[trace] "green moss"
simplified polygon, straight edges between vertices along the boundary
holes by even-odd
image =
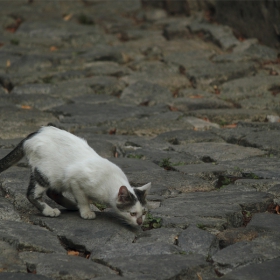
[[[126,157],[130,158],[139,159],[143,158],[143,155],[139,154],[130,154]]]
[[[153,229],[160,228],[162,223],[162,219],[158,217],[153,217],[151,213],[147,213],[145,220],[142,226],[143,230]]]

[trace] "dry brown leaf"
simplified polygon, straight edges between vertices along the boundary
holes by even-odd
[[[211,122],[210,121],[207,117],[205,117],[203,118],[201,119],[207,122]]]
[[[224,125],[223,128],[236,128],[237,126],[237,124],[231,124],[227,125]]]
[[[276,213],[279,214],[280,214],[280,206],[278,204],[275,208]]]
[[[178,109],[177,108],[173,106],[169,106],[169,110],[172,111],[178,111]]]
[[[57,51],[59,49],[55,46],[51,46],[50,49],[50,51]]]
[[[73,256],[79,256],[79,252],[77,251],[67,251],[67,254]]]
[[[28,110],[32,109],[32,107],[28,105],[21,105],[21,108],[24,109]]]
[[[204,97],[200,95],[193,95],[188,98],[190,98],[195,99],[199,99]]]
[[[69,21],[73,16],[73,14],[70,14],[63,16],[64,21]]]
[[[116,133],[116,128],[114,128],[110,130],[109,133],[111,135],[117,134]]]
[[[197,273],[198,280],[203,280],[202,275],[201,277],[200,273]]]
[[[6,66],[7,68],[11,66],[11,63],[9,59],[6,61]]]

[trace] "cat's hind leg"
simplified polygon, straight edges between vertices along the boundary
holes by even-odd
[[[68,209],[73,211],[78,210],[78,208],[76,204],[67,198],[63,196],[63,194],[50,189],[48,189],[46,193],[48,197],[55,201],[58,204]]]
[[[42,196],[49,186],[48,180],[36,169],[33,171],[35,172],[31,172],[30,181],[27,192],[27,197],[30,202],[39,210],[41,211],[44,216],[46,216],[55,217],[60,215],[60,211],[56,208],[52,208],[47,204],[44,202],[42,202]]]

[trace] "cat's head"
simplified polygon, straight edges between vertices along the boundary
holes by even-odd
[[[151,182],[141,187],[134,188],[134,193],[130,192],[126,186],[121,186],[119,189],[116,205],[117,211],[120,216],[125,219],[125,221],[134,226],[141,226],[144,222],[147,211],[147,205],[146,196],[149,191],[151,187]]]

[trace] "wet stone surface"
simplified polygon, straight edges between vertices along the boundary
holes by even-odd
[[[189,17],[169,15],[161,8],[143,7],[140,0],[120,1],[72,1],[35,1],[19,0],[16,5],[11,1],[2,0],[0,7],[0,158],[4,157],[27,135],[50,123],[86,139],[91,147],[124,170],[133,187],[152,182],[152,188],[148,196],[150,210],[146,227],[132,228],[125,225],[107,208],[100,210],[92,204],[96,214],[96,220],[82,220],[76,211],[68,211],[59,206],[62,213],[58,218],[43,217],[25,197],[29,179],[29,170],[26,160],[22,160],[13,167],[0,174],[0,279],[53,279],[57,280],[114,279],[212,279],[238,280],[257,279],[278,279],[280,263],[279,215],[280,195],[280,123],[280,77],[279,50],[262,45],[254,38],[238,39],[230,27],[209,22],[200,15]],[[56,207],[55,203],[44,197],[47,202]]]

